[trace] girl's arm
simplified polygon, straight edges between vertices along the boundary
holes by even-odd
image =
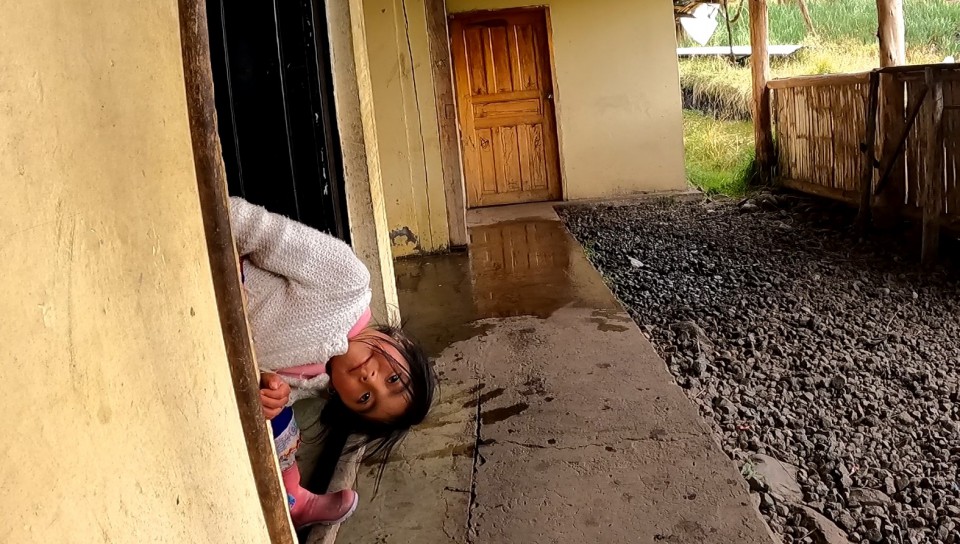
[[[254,205],[239,197],[230,197],[231,223],[240,257],[249,259],[255,266],[308,287],[318,287],[328,289],[332,293],[369,289],[370,274],[348,245],[338,239],[283,216],[269,212],[265,208]]]

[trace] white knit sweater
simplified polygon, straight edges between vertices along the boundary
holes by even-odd
[[[307,364],[324,363],[334,356],[346,353],[348,344],[347,334],[369,306],[371,297],[369,272],[347,244],[333,237],[238,198],[231,197],[231,224],[243,265],[244,281],[248,304],[248,315],[259,365],[263,370],[274,371]],[[309,380],[283,377],[292,386],[291,402],[313,395],[328,384],[329,378],[323,374]]]

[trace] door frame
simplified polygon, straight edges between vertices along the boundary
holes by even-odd
[[[543,13],[545,26],[550,84],[553,95],[554,134],[557,142],[557,169],[560,187],[560,201],[566,201],[568,192],[566,182],[563,137],[561,122],[561,95],[557,75],[551,13],[550,6],[521,7],[489,10],[485,9],[451,13],[447,11],[445,0],[425,0],[428,6],[428,14],[441,9],[445,19],[442,29],[443,35],[439,37],[440,27],[436,25],[428,25],[428,37],[432,43],[442,40],[445,45],[445,66],[438,66],[438,62],[433,62],[435,83],[435,91],[438,107],[438,123],[441,134],[455,134],[456,141],[455,150],[441,150],[442,153],[455,154],[460,169],[454,184],[445,173],[444,180],[447,193],[448,217],[465,216],[468,209],[466,197],[466,178],[464,174],[459,103],[456,92],[452,50],[453,44],[450,23],[455,19],[523,13]],[[451,219],[450,226],[452,246],[455,239],[457,224]]]
[[[350,243],[341,148],[334,101],[333,77],[325,3],[320,0],[304,0],[292,3],[275,0],[256,6],[236,6],[224,0],[207,0],[207,14],[219,131],[230,194],[241,197]],[[251,104],[252,97],[257,98],[258,106]]]

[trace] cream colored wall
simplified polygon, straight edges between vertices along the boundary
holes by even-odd
[[[269,542],[238,416],[217,313],[202,228],[186,110],[176,2],[6,0],[0,22],[0,271],[5,287],[0,300],[0,412],[4,419],[0,454],[0,541],[10,543]]]
[[[370,73],[373,90],[380,164],[391,241],[395,257],[418,252],[444,251],[449,245],[449,238],[436,105],[429,59],[425,13],[422,0],[363,0]]]
[[[548,5],[554,50],[556,98],[564,189],[566,199],[603,198],[641,192],[686,189],[683,153],[681,100],[672,9],[671,3],[661,0],[446,0],[450,13]]]

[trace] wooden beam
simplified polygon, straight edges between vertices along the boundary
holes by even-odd
[[[897,135],[887,134],[888,140],[895,143],[890,154],[883,158],[879,163],[881,174],[874,192],[876,196],[883,196],[893,173],[893,165],[901,161],[906,142],[921,110],[925,99],[929,91],[929,87],[924,86],[918,95],[911,97],[913,102],[908,113],[906,121],[901,127]]]
[[[858,72],[860,73],[840,74],[830,74],[807,76],[797,76],[786,78],[775,79],[768,81],[767,86],[770,90],[805,87],[836,86],[854,84],[868,83],[870,80],[870,72]]]
[[[926,68],[926,80],[930,95],[929,110],[930,114],[927,118],[926,129],[925,167],[923,183],[923,224],[921,261],[924,266],[931,266],[937,261],[940,232],[940,221],[943,210],[943,115],[944,104],[942,84],[935,69]]]
[[[902,78],[906,79],[916,74],[916,79],[921,80],[925,79],[925,69],[930,67],[943,69],[940,74],[940,79],[945,81],[960,79],[956,65],[946,64],[942,62],[934,62],[936,63],[915,64],[883,67],[878,70],[882,73],[898,74]]]
[[[260,378],[247,320],[238,259],[230,224],[226,178],[217,126],[205,0],[179,0],[180,32],[187,106],[201,211],[224,343],[232,377],[241,426],[246,440],[249,459],[270,540],[274,544],[293,544],[295,539],[287,508],[287,496],[281,484],[279,467],[274,449],[272,434],[263,416],[259,392]]]
[[[756,159],[761,183],[770,183],[774,156],[768,82],[770,78],[770,67],[768,51],[768,8],[766,0],[749,0],[749,12],[751,56],[751,66],[753,85],[753,117],[755,137]]]
[[[423,0],[426,16],[428,47],[437,109],[443,182],[446,201],[450,245],[454,247],[462,247],[467,245],[466,211],[466,202],[460,150],[460,142],[451,61],[446,4],[445,0]]]
[[[861,232],[866,232],[871,222],[872,186],[875,173],[876,131],[878,112],[879,73],[873,72],[870,76],[868,100],[866,112],[866,130],[862,150],[864,154],[863,169],[861,173],[861,198],[857,223]]]
[[[788,189],[792,189],[804,193],[833,200],[844,202],[854,206],[856,206],[860,199],[860,195],[858,191],[845,190],[826,186],[815,183],[793,180],[788,178],[784,178],[777,181],[780,185]]]
[[[881,68],[902,65],[906,63],[905,56],[905,31],[903,5],[903,0],[877,0],[879,52]]]

